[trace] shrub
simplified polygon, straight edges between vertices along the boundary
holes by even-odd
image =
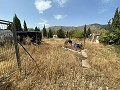
[[[32,40],[28,35],[25,39],[25,44],[29,45],[30,43],[31,45],[31,40]]]
[[[112,31],[114,32],[108,31],[104,34],[103,34],[99,37],[99,41],[102,42],[109,44],[120,44],[120,30],[116,29],[117,30]]]
[[[79,30],[77,30],[73,32],[72,37],[75,38],[79,39],[83,38],[83,32]]]
[[[65,32],[61,29],[60,28],[57,32],[58,39],[59,38],[65,38]]]

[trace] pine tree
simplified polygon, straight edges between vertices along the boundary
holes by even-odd
[[[111,18],[108,22],[108,30],[110,30],[111,32],[111,27],[112,29],[111,24]]]
[[[36,25],[35,30],[36,31],[40,31],[40,30]]]
[[[86,28],[86,24],[84,27],[84,36],[86,39],[86,30],[87,32]]]
[[[53,33],[51,29],[49,29],[48,36],[48,38],[53,38]]]
[[[120,10],[119,12],[119,31],[120,29]]]
[[[86,36],[86,24],[84,27],[84,46],[85,48],[85,44]]]
[[[38,31],[40,31],[40,28],[38,26]]]
[[[44,24],[43,31],[43,37],[47,37],[47,32]]]
[[[16,31],[22,31],[21,24],[19,19],[15,13],[15,15],[13,19],[14,26]]]
[[[91,29],[89,27],[86,33],[87,38],[91,33]]]
[[[120,29],[120,16],[118,8],[117,8],[115,12],[114,18],[112,20],[112,28],[113,30],[118,29]]]
[[[25,19],[24,21],[24,26],[23,24],[24,28],[24,31],[28,31],[27,25]]]
[[[11,30],[12,26],[13,25],[9,23],[7,26],[7,30]]]
[[[62,29],[62,28],[58,30],[57,33],[58,38],[65,38],[65,33]]]
[[[35,28],[35,31],[37,31],[37,25]]]

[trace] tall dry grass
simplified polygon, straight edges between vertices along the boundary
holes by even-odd
[[[119,58],[120,53],[116,52],[116,47],[110,46],[105,46],[94,43],[92,43],[89,41],[86,42],[86,47],[88,56],[88,60],[90,61],[91,68],[85,68],[81,67],[81,61],[78,54],[73,52],[68,51],[63,49],[62,46],[64,43],[65,39],[45,39],[41,45],[39,46],[30,45],[26,45],[25,47],[33,57],[37,63],[38,67],[36,67],[36,65],[30,57],[20,48],[20,53],[22,54],[21,58],[22,62],[22,72],[21,76],[25,76],[20,79],[19,80],[18,73],[14,74],[14,77],[11,78],[11,81],[15,90],[119,90],[120,88],[120,56]],[[80,41],[72,40],[75,42],[79,42]]]

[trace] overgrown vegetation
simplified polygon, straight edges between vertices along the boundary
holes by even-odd
[[[113,18],[111,23],[110,21],[108,22],[109,30],[107,30],[105,34],[101,34],[103,35],[99,37],[99,41],[102,42],[109,44],[120,44],[120,14],[118,8],[117,8],[115,12],[114,18]]]
[[[74,38],[79,39],[83,38],[83,31],[81,30],[74,30],[69,32],[70,38]]]
[[[65,38],[65,33],[62,28],[58,30],[57,33],[58,38]]]
[[[47,33],[45,25],[44,24],[43,31],[43,37],[47,37]]]
[[[61,89],[72,90],[76,89],[77,90],[100,90],[101,88],[104,90],[119,90],[120,86],[120,64],[119,57],[120,53],[115,51],[119,49],[119,47],[107,46],[106,46],[95,44],[91,44],[91,42],[87,41],[86,43],[86,47],[89,58],[88,58],[90,62],[91,68],[85,68],[81,67],[81,61],[78,54],[65,50],[61,47],[66,39],[44,39],[44,42],[39,46],[28,45],[25,46],[27,50],[29,50],[30,53],[36,61],[39,67],[39,71],[38,69],[32,61],[24,52],[20,47],[20,52],[22,56],[21,58],[22,60],[22,65],[23,73],[21,74],[22,78],[20,80],[17,72],[10,80],[13,85],[10,87],[14,87],[15,90],[37,90],[41,89],[46,90],[57,90]],[[25,69],[26,71],[25,75],[24,73]],[[80,41],[76,41],[74,42],[78,42]],[[54,43],[57,42],[57,44]]]
[[[87,25],[85,25],[84,28],[84,30],[82,30],[78,29],[67,32],[69,34],[67,34],[69,38],[75,38],[80,40],[81,39],[84,37],[88,38],[91,33],[92,35],[91,29],[89,27],[87,30]]]
[[[53,38],[53,33],[51,29],[49,28],[48,34],[48,38]]]

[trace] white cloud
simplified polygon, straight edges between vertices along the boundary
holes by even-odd
[[[64,17],[61,15],[55,15],[54,18],[58,20],[62,19]]]
[[[63,15],[65,16],[58,14],[53,16],[55,17],[54,18],[57,20],[59,20],[64,18],[68,15]]]
[[[101,14],[105,12],[109,10],[107,9],[103,9],[97,13]]]
[[[63,7],[65,3],[69,1],[70,0],[35,0],[35,3],[34,4],[36,8],[39,12],[40,13],[42,13],[46,10],[52,7],[52,3],[56,3],[61,7]]]
[[[55,2],[57,2],[60,7],[63,7],[65,3],[69,1],[70,0],[55,0]]]
[[[53,2],[49,0],[35,0],[35,4],[34,2],[36,9],[40,12],[38,13],[42,13],[46,10],[52,7],[51,3]]]
[[[42,21],[38,23],[38,26],[39,24],[42,29],[44,25],[47,27],[51,26],[50,25],[47,20],[43,19],[39,19]]]

